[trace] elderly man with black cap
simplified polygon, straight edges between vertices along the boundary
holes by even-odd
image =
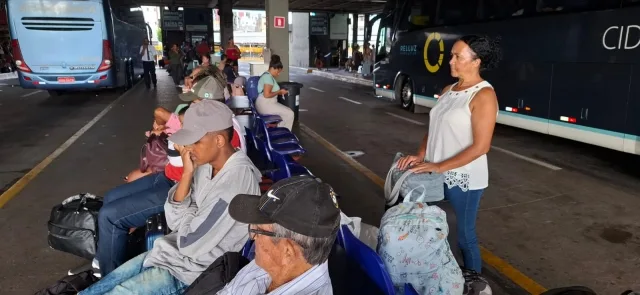
[[[329,275],[327,262],[340,225],[340,210],[332,187],[311,176],[295,176],[275,183],[270,190],[262,196],[248,195],[240,195],[233,199],[229,207],[229,212],[232,218],[240,222],[249,224],[250,237],[255,240],[255,259],[239,271],[235,278],[217,295],[252,295],[263,294],[276,295],[291,294],[302,295],[311,294],[316,295],[333,294],[331,281]]]
[[[184,167],[182,178],[169,192],[165,207],[165,212],[168,226],[174,232],[156,240],[153,249],[125,263],[80,294],[179,294],[185,289],[215,260],[226,252],[240,250],[248,237],[246,225],[231,218],[228,209],[229,205],[238,194],[260,194],[259,182],[262,175],[246,155],[233,149],[230,144],[232,129],[232,112],[224,103],[211,100],[206,100],[190,106],[185,115],[183,128],[170,137],[180,152]]]

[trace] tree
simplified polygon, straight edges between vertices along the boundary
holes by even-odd
[[[157,40],[158,42],[162,42],[162,30],[161,28],[157,28],[156,32],[157,38]]]

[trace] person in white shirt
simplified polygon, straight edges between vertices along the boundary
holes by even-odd
[[[146,87],[150,89],[150,84],[153,83],[154,89],[157,85],[157,80],[155,70],[155,59],[158,54],[154,46],[150,44],[149,39],[145,38],[139,52],[143,64],[144,74],[143,74]]]
[[[476,231],[476,220],[482,195],[489,184],[489,175],[487,154],[490,149],[498,112],[498,102],[496,93],[490,83],[481,76],[482,72],[496,68],[503,55],[498,40],[480,35],[466,35],[456,41],[451,50],[450,69],[452,78],[457,78],[457,82],[444,88],[436,104],[429,113],[430,120],[428,132],[416,154],[407,156],[399,160],[397,167],[402,170],[408,169],[415,173],[435,172],[445,174],[444,196],[451,204],[454,209],[457,220],[458,243],[463,253],[464,268],[480,273],[482,269],[482,261]]]
[[[239,271],[232,281],[216,294],[220,295],[256,295],[260,294],[279,295],[291,294],[300,295],[333,295],[333,290],[328,269],[328,259],[340,225],[340,211],[335,193],[331,186],[309,175],[291,177],[275,183],[264,196],[238,195],[229,204],[229,214],[235,221],[248,224],[250,238],[255,240],[255,259]]]

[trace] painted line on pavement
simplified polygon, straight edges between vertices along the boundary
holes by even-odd
[[[7,190],[0,195],[0,209],[4,207],[9,201],[15,197],[38,175],[59,156],[65,151],[79,138],[104,116],[109,111],[125,97],[131,91],[127,91],[111,103],[83,127],[79,130],[53,152],[32,169],[23,176]],[[142,83],[137,84],[142,86]]]
[[[313,87],[309,87],[309,89],[320,92],[326,92],[324,91]]]
[[[555,171],[562,170],[562,168],[545,162],[521,155],[511,151],[495,146],[490,147],[495,150],[525,161],[544,167]]]
[[[480,247],[483,261],[494,268],[503,275],[512,281],[526,291],[532,294],[539,294],[545,292],[546,288],[541,285],[521,272],[504,260],[495,255],[487,249],[481,246]],[[381,188],[384,188],[385,181],[379,176],[356,160],[348,156],[334,145],[322,137],[304,124],[300,123],[300,129],[319,143],[352,167],[365,175],[373,182]]]
[[[340,99],[356,104],[360,105],[363,103],[353,100],[349,99],[345,97],[341,97],[343,96],[339,97]]]
[[[394,117],[411,123],[422,126],[426,126],[424,125],[426,124],[419,121],[406,118],[400,115],[395,114],[390,112],[386,112],[386,114],[387,114]]]
[[[24,98],[37,94],[43,92],[42,90],[36,90],[38,91],[34,91],[23,95],[20,97]]]

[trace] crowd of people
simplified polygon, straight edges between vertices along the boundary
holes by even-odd
[[[174,111],[159,107],[154,110],[153,128],[145,136],[168,136],[167,164],[163,169],[149,170],[134,169],[124,178],[125,183],[107,192],[99,216],[99,238],[94,266],[101,279],[79,294],[181,294],[217,259],[227,252],[239,251],[250,237],[255,241],[255,259],[242,269],[218,294],[333,294],[327,261],[340,226],[341,214],[335,193],[331,186],[312,176],[295,176],[276,183],[260,197],[261,173],[245,152],[244,131],[225,102],[231,97],[244,95],[244,78],[235,76],[232,83],[225,71],[230,67],[235,73],[233,61],[221,67],[210,64],[205,53],[201,64],[186,78],[179,98],[185,102]],[[467,36],[456,42],[452,50],[451,73],[459,81],[445,88],[437,106],[431,112],[430,129],[417,153],[400,159],[398,168],[411,170],[416,173],[438,172],[447,175],[444,185],[446,199],[450,201],[458,218],[457,233],[464,260],[464,267],[481,272],[481,263],[475,230],[475,221],[481,196],[488,183],[487,155],[497,115],[497,102],[494,90],[480,75],[480,71],[494,67],[499,59],[499,47],[485,37]],[[279,56],[273,55],[268,70],[259,79],[256,106],[259,113],[276,114],[282,117],[281,125],[291,130],[293,123],[293,111],[277,102],[277,96],[287,94],[287,90],[280,88],[276,80],[283,68]],[[143,226],[149,217],[163,212],[172,232],[156,240],[152,249],[128,260],[126,254],[127,236],[133,229]],[[155,85],[155,76],[148,75],[147,86]],[[141,55],[152,54],[148,46],[142,46]],[[176,64],[171,70],[181,71],[183,64]],[[173,56],[180,59],[180,52],[174,50]]]

